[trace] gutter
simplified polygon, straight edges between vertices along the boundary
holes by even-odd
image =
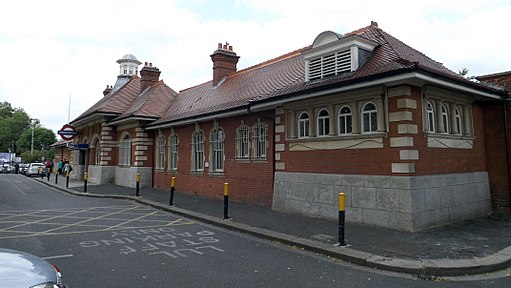
[[[126,117],[128,118],[118,119],[110,122],[106,122],[110,125],[117,125],[133,121],[154,121],[158,119],[154,117]]]
[[[73,126],[78,126],[84,123],[89,122],[97,118],[106,117],[115,117],[119,115],[120,114],[108,113],[94,113],[83,118],[76,120],[76,119],[70,122]]]
[[[292,97],[288,97],[269,101],[261,100],[262,103],[252,102],[250,110],[256,112],[277,107],[285,103],[297,101],[316,97],[325,95],[363,88],[370,86],[374,86],[396,82],[403,82],[407,80],[419,80],[466,92],[488,98],[499,100],[502,98],[499,95],[486,92],[464,86],[459,84],[433,77],[421,72],[411,71],[406,73],[402,73],[398,75],[390,76],[385,77],[368,81],[362,81],[346,85],[338,84],[338,87],[302,94]]]
[[[250,107],[245,107],[247,108],[238,109],[225,112],[217,114],[209,114],[204,116],[198,115],[200,116],[174,121],[170,121],[159,124],[148,126],[144,128],[147,130],[154,130],[167,127],[174,126],[179,126],[196,123],[197,122],[207,121],[222,118],[232,117],[246,114],[250,113]]]

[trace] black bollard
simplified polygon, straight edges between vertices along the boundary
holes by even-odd
[[[170,197],[169,202],[169,206],[173,206],[174,205],[173,198],[174,200],[175,184],[175,177],[172,177],[171,180]]]
[[[340,194],[339,192],[339,209],[338,238],[338,246],[346,246],[345,235],[345,193],[341,192]]]
[[[58,184],[58,175],[59,177],[58,173],[58,169],[55,169],[55,184]]]
[[[140,177],[140,173],[137,173],[136,176],[136,195],[137,197],[141,196],[139,194],[139,187]]]
[[[66,173],[66,188],[69,188],[69,176],[70,172],[68,170]]]
[[[87,193],[87,184],[88,176],[88,172],[84,172],[84,193]]]
[[[225,182],[227,183],[224,183],[224,214],[223,219],[225,220],[229,219],[228,212],[228,205],[229,183]]]

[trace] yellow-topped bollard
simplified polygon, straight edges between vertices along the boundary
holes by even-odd
[[[139,185],[141,176],[140,173],[136,173],[136,195],[137,197],[141,195],[139,195],[139,190],[140,186]]]
[[[170,193],[169,206],[173,206],[175,204],[173,203],[175,188],[175,177],[172,177],[171,180],[171,186]]]
[[[338,205],[339,207],[339,213],[338,234],[338,245],[341,246],[346,246],[345,237],[345,202],[346,204],[345,198],[345,194],[346,193],[343,192],[339,193]]]
[[[228,205],[229,187],[229,183],[225,182],[224,185],[223,194],[224,192],[224,214],[223,218],[224,220],[229,219],[228,212]]]
[[[58,184],[58,180],[59,174],[58,173],[58,169],[55,169],[55,184]]]
[[[87,193],[87,186],[88,176],[88,172],[84,172],[84,193]]]

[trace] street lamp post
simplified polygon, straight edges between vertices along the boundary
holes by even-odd
[[[31,156],[33,156],[34,140],[34,123],[32,123],[32,131],[31,146]]]

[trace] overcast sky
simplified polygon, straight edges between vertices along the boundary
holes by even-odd
[[[119,73],[119,65],[115,62],[127,53],[135,55],[140,62],[150,62],[161,70],[160,79],[177,91],[208,81],[212,79],[212,64],[210,56],[220,42],[228,42],[240,58],[238,69],[245,68],[311,44],[319,33],[330,30],[343,34],[369,25],[374,20],[383,30],[456,72],[466,67],[471,75],[483,75],[511,70],[511,42],[508,31],[511,14],[511,0],[484,0],[374,1],[364,0],[350,1],[328,0],[303,1],[263,0],[149,0],[145,1],[123,0],[116,1],[104,0],[71,1],[67,0],[18,0],[2,3],[0,22],[0,52],[2,57],[0,73],[0,102],[7,101],[14,107],[23,109],[55,133],[68,121],[68,106],[70,98],[70,115],[71,121],[103,97],[102,92],[107,85],[113,85]]]

